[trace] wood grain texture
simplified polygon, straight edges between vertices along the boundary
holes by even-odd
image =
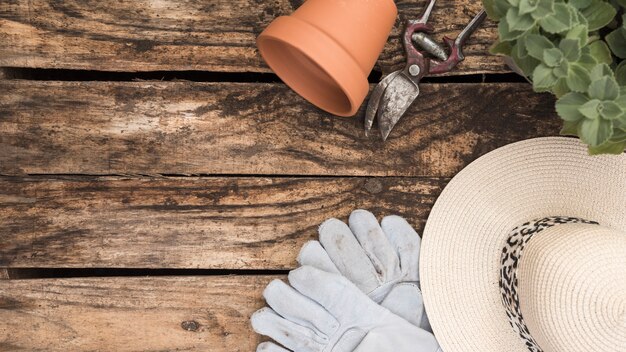
[[[264,305],[261,293],[266,284],[275,277],[261,276],[231,276],[197,277],[181,277],[48,279],[44,280],[0,280],[0,350],[5,351],[178,351],[245,352],[253,351],[261,338],[252,331],[249,324],[249,316]]]
[[[269,72],[256,50],[255,39],[276,16],[291,14],[304,0],[280,0],[268,1],[246,0],[206,0],[162,1],[146,0],[90,0],[86,1],[48,0],[12,0],[0,2],[0,66],[126,71],[187,70],[238,72]],[[496,25],[489,21],[470,39],[465,52],[468,59],[452,74],[508,72],[501,59],[488,54],[488,47],[496,38]],[[440,40],[443,35],[455,36],[480,9],[480,3],[466,0],[439,0],[431,21],[436,30],[435,37]],[[405,19],[419,17],[426,1],[396,0],[400,15],[379,62],[379,67],[385,74],[403,66],[404,54],[399,37]]]
[[[379,216],[400,214],[421,231],[431,206],[448,179],[430,178],[182,178],[148,179],[73,177],[56,178],[44,177],[32,178],[4,177],[0,179],[0,250],[0,267],[151,268],[282,269],[295,268],[297,253],[306,241],[317,238],[317,228],[326,218],[335,217],[345,220],[353,209],[368,208]]]
[[[420,96],[383,144],[376,130],[367,137],[362,130],[363,106],[356,118],[338,118],[318,110],[281,84],[161,82],[37,82],[17,80],[0,81],[0,165],[0,175],[38,174],[143,175],[166,174],[330,175],[431,176],[450,177],[479,156],[505,144],[529,138],[557,134],[561,123],[554,110],[554,98],[548,94],[535,94],[528,84],[422,84]]]

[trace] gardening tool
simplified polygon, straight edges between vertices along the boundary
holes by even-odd
[[[446,60],[438,61],[425,56],[423,52],[416,49],[412,42],[415,38],[415,34],[426,33],[432,32],[433,28],[427,22],[434,6],[436,0],[431,0],[420,19],[416,20],[408,20],[403,36],[403,42],[407,57],[405,68],[387,75],[376,87],[371,95],[366,112],[365,125],[366,133],[370,130],[376,115],[383,140],[386,140],[390,132],[419,94],[419,83],[426,74],[438,74],[449,72],[460,62],[464,60],[463,45],[468,38],[478,27],[486,17],[485,11],[481,10],[459,34],[454,40],[444,36],[444,41],[451,50]],[[436,51],[441,51],[435,46],[430,45],[424,50],[439,58],[443,56]],[[424,41],[416,40],[417,44],[424,45]]]

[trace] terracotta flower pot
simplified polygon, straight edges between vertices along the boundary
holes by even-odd
[[[351,116],[355,114],[365,98],[369,88],[367,78],[383,48],[395,21],[397,10],[393,0],[308,0],[290,16],[283,16],[276,19],[265,29],[257,39],[257,45],[262,56],[269,66],[286,84],[303,97],[320,108],[334,114],[342,116]]]

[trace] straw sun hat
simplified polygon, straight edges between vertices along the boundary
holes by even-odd
[[[589,156],[584,146],[574,139],[562,138],[540,138],[512,144],[485,155],[460,172],[449,184],[438,199],[427,221],[422,243],[420,275],[426,309],[436,336],[444,352],[468,351],[495,352],[559,351],[568,352],[583,351],[626,352],[626,154],[615,156]]]

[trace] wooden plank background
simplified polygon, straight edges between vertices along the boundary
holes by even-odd
[[[282,0],[266,1],[244,0],[186,0],[182,1],[118,0],[12,0],[0,2],[0,43],[4,43],[0,58],[0,66],[62,68],[117,71],[193,70],[231,72],[269,72],[255,48],[255,39],[275,17],[288,14],[301,5],[304,0]],[[466,48],[467,61],[455,73],[479,73],[508,72],[501,59],[488,55],[487,49],[496,37],[496,25],[488,21],[471,39]],[[435,37],[440,39],[445,35],[454,37],[480,9],[480,3],[463,0],[440,0],[431,21],[436,30]],[[404,55],[399,37],[403,20],[421,16],[426,1],[401,0],[396,2],[399,10],[398,22],[379,61],[379,69],[386,74],[404,66]]]
[[[318,224],[330,216],[345,220],[354,208],[368,208],[380,216],[399,213],[421,232],[433,202],[451,177],[476,158],[500,146],[527,138],[558,134],[559,125],[551,95],[533,93],[529,85],[510,78],[501,59],[487,53],[496,36],[496,25],[488,20],[467,44],[466,59],[451,75],[483,74],[501,83],[464,83],[464,77],[442,77],[439,84],[421,84],[421,95],[384,144],[376,132],[366,136],[362,129],[363,109],[353,118],[337,118],[318,110],[278,82],[260,58],[253,40],[274,17],[291,13],[304,0],[86,0],[7,0],[0,2],[0,351],[253,351],[262,338],[250,331],[249,315],[264,304],[260,292],[272,278],[279,278],[296,265],[295,258],[303,242],[315,238]],[[455,36],[480,9],[480,2],[439,0],[432,18],[436,38]],[[404,19],[418,17],[426,1],[398,0],[398,21],[375,69],[382,75],[403,67],[404,55],[399,38]],[[145,77],[184,77],[194,81],[149,80]]]
[[[30,280],[0,280],[0,351],[73,351],[78,350],[101,351],[217,351],[248,352],[253,351],[262,338],[251,331],[248,317],[264,304],[260,293],[273,276],[205,276],[201,277],[104,278],[85,278]]]
[[[395,213],[405,216],[419,229],[423,227],[428,211],[447,180],[435,178],[298,178],[169,178],[153,179],[73,177],[53,179],[49,177],[21,178],[0,178],[0,208],[3,212],[0,227],[14,236],[11,240],[0,242],[0,267],[75,267],[257,269],[289,269],[294,267],[296,255],[304,242],[315,238],[317,226],[329,217],[346,218],[354,208],[366,208],[379,213]]]
[[[5,92],[0,98],[0,146],[5,152],[0,157],[0,174],[14,175],[25,174],[131,174],[140,175],[163,174],[343,175],[378,176],[452,176],[475,158],[497,147],[534,136],[556,134],[560,123],[556,117],[553,98],[549,94],[537,95],[525,84],[422,84],[420,97],[392,132],[389,140],[384,144],[376,131],[365,137],[362,125],[363,108],[357,118],[335,118],[315,108],[281,84],[169,82],[37,82],[16,80],[0,82],[0,90]]]

